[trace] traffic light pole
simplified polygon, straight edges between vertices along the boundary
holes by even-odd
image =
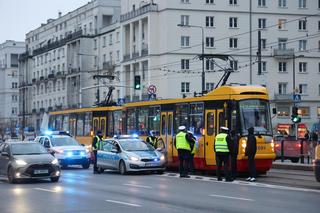
[[[294,108],[296,107],[294,98],[295,96],[295,54],[293,57],[293,108]],[[296,141],[298,138],[298,134],[297,125],[298,124],[294,123],[295,131],[295,137]]]

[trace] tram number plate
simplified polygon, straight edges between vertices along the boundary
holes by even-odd
[[[266,150],[266,146],[257,146],[257,150],[259,151]]]
[[[34,174],[47,174],[48,172],[48,170],[34,170]]]

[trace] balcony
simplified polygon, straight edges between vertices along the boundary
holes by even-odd
[[[147,56],[148,54],[148,48],[144,48],[146,49],[142,49],[141,52],[141,56]]]
[[[279,102],[292,102],[293,97],[292,94],[274,94],[274,101]]]
[[[46,112],[44,111],[46,110],[42,107],[41,109],[40,107],[40,113]]]
[[[36,83],[36,78],[33,78],[32,81],[33,84]]]
[[[293,58],[294,54],[294,50],[293,48],[291,49],[274,49],[274,57],[281,60],[284,59],[289,59]]]
[[[40,81],[44,81],[44,76],[40,76]]]
[[[48,107],[48,112],[49,112],[53,111],[53,107],[49,106],[51,107]]]
[[[139,56],[139,52],[134,52],[132,55],[133,60],[134,58],[138,58]]]
[[[158,10],[158,5],[156,4],[150,4],[143,6],[140,8],[124,14],[122,15],[120,15],[120,22],[123,22],[131,19],[141,15],[145,14],[149,12],[157,12]]]
[[[53,79],[54,78],[54,74],[53,73],[48,75],[48,79]]]
[[[19,61],[23,61],[27,59],[29,59],[27,58],[31,55],[29,55],[29,51],[27,51],[21,54],[19,54]]]
[[[80,68],[70,68],[69,71],[70,74],[76,73],[80,72]]]
[[[38,111],[36,109],[32,109],[32,113],[36,113]]]
[[[127,61],[130,60],[130,54],[127,54],[123,56],[123,61]]]
[[[73,33],[68,34],[65,38],[58,41],[52,42],[53,43],[48,42],[47,45],[34,50],[33,52],[33,56],[35,56],[57,48],[63,46],[68,42],[76,39],[81,37],[83,35],[82,30],[80,30]]]
[[[113,62],[111,61],[107,61],[109,62],[103,62],[103,69],[106,70],[110,70],[114,69],[115,66]]]

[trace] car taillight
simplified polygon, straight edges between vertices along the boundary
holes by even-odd
[[[301,148],[301,144],[296,144],[296,147]]]

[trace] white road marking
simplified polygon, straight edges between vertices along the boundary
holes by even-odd
[[[137,204],[130,203],[118,201],[112,200],[106,200],[106,202],[114,203],[124,205],[138,207],[143,207],[141,205]]]
[[[286,186],[276,185],[263,183],[255,182],[251,182],[235,180],[236,181],[231,182],[217,181],[217,179],[215,178],[210,177],[200,176],[191,175],[191,180],[203,181],[210,182],[215,182],[225,184],[233,184],[251,186],[265,188],[275,189],[282,190],[298,191],[303,192],[309,192],[320,193],[320,190],[314,189],[303,188]],[[173,173],[167,173],[158,176],[161,176],[173,178],[179,178],[179,174]],[[190,180],[188,179],[183,179],[186,180]]]
[[[42,188],[34,188],[35,190],[44,191],[48,192],[55,193],[61,192],[61,188],[59,187],[60,188],[56,188],[53,190]]]
[[[152,189],[152,187],[143,185],[131,184],[124,184],[122,185],[135,187],[139,188],[143,188]]]
[[[222,198],[233,199],[247,201],[255,201],[252,199],[237,197],[226,196],[220,195],[212,194],[208,196],[213,197],[217,197]]]

